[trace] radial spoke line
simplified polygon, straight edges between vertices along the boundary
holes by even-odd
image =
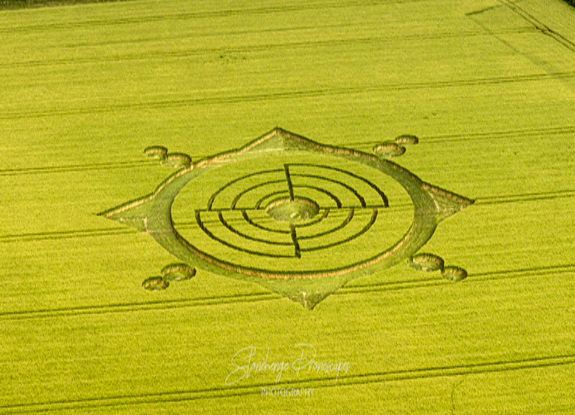
[[[291,177],[288,164],[284,164],[284,168],[286,176],[290,198],[291,201],[295,200],[294,199],[293,185],[291,179]]]
[[[299,243],[297,239],[296,229],[294,225],[292,224],[290,224],[290,231],[295,250],[295,255],[297,258],[301,258],[301,253]]]
[[[351,205],[343,205],[335,207],[323,206],[319,206],[320,210],[328,210],[339,211],[337,210],[347,211],[350,209],[354,209],[358,211],[371,211],[374,209],[381,209],[388,208],[387,206],[380,204],[370,204],[365,206]],[[218,213],[219,212],[255,212],[260,213],[265,210],[260,206],[264,203],[259,202],[259,206],[252,208],[237,208],[239,207],[231,208],[218,208],[214,209],[200,208],[194,210],[202,212]],[[194,221],[177,221],[176,224],[181,225],[188,225],[196,222]],[[406,209],[412,206],[406,204],[400,207]],[[298,227],[307,226],[307,222],[305,225],[298,225]],[[312,188],[309,186],[299,186],[301,187]],[[276,194],[286,193],[282,191]],[[313,188],[317,190],[319,188]],[[483,203],[487,205],[487,202]]]

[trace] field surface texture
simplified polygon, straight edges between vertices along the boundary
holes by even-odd
[[[0,10],[10,10],[31,8],[50,7],[82,4],[99,3],[114,1],[131,1],[129,0],[0,0]]]
[[[575,414],[575,10],[562,0],[423,0],[191,1],[143,0],[0,11],[0,336],[0,413],[139,414],[234,413]]]

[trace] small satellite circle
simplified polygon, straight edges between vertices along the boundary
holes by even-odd
[[[167,148],[156,146],[146,148],[146,154],[179,169],[158,186],[154,192],[99,214],[146,233],[182,262],[164,269],[161,276],[144,281],[145,289],[164,290],[170,282],[193,278],[196,268],[226,276],[255,282],[310,309],[352,279],[380,271],[409,259],[414,268],[422,270],[441,270],[445,279],[457,281],[466,278],[466,270],[447,266],[430,254],[415,255],[428,241],[441,221],[470,205],[474,201],[423,181],[406,169],[386,158],[403,154],[406,145],[417,144],[417,136],[405,135],[376,147],[376,155],[348,148],[325,145],[279,128],[275,129],[240,148],[192,162],[190,157],[180,153],[167,153]]]

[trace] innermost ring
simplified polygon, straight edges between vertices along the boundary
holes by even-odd
[[[265,209],[269,216],[277,221],[282,222],[297,223],[306,221],[312,219],[319,211],[319,205],[310,199],[302,198],[296,198],[292,199],[282,199],[271,202]]]

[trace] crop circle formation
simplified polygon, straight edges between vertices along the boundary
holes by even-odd
[[[100,214],[147,233],[182,262],[163,270],[161,279],[155,277],[145,281],[145,289],[164,290],[170,282],[190,279],[197,268],[227,276],[252,281],[310,308],[354,278],[388,268],[406,260],[416,269],[424,271],[442,271],[444,278],[455,281],[466,278],[465,270],[455,267],[445,267],[440,258],[429,254],[415,255],[428,241],[441,221],[473,203],[473,201],[427,183],[387,158],[399,156],[405,152],[405,145],[418,144],[418,137],[403,135],[375,147],[371,153],[321,144],[278,128],[240,148],[194,162],[184,153],[170,153],[162,146],[148,147],[144,152],[161,163],[178,169],[150,194]]]
[[[176,229],[189,245],[208,254],[215,263],[230,263],[237,271],[249,273],[254,270],[261,270],[272,278],[290,271],[293,275],[315,277],[332,268],[343,270],[359,266],[365,261],[382,254],[407,232],[414,212],[409,205],[409,196],[398,186],[381,174],[377,183],[363,171],[350,163],[335,163],[325,157],[310,157],[292,154],[287,157],[265,157],[266,163],[242,162],[229,169],[221,167],[217,177],[206,176],[206,180],[191,181],[176,199],[172,211]],[[381,184],[393,185],[393,194],[402,193],[403,206],[391,210],[386,192]],[[211,194],[205,191],[208,183],[214,187]]]

